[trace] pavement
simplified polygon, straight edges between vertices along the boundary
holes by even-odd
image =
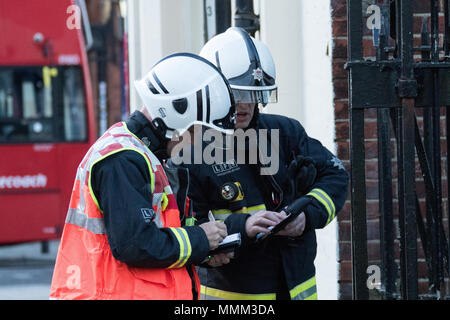
[[[48,300],[51,282],[59,241],[48,241],[48,252],[43,254],[40,242],[0,246],[0,300]]]

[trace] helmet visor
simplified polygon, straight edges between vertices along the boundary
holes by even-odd
[[[245,90],[232,88],[232,91],[234,98],[236,104],[256,104],[261,103],[259,104],[277,103],[278,99],[278,93],[276,88],[269,90]]]

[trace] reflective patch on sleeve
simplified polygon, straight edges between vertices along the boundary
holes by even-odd
[[[180,268],[184,266],[188,260],[191,255],[192,251],[191,243],[190,242],[187,232],[182,228],[169,228],[169,230],[171,230],[175,236],[179,244],[180,251],[178,260],[172,264],[169,268]]]
[[[334,219],[335,215],[335,206],[333,202],[326,192],[320,189],[316,188],[309,193],[307,195],[311,196],[318,200],[326,209],[328,213],[328,218],[326,224],[327,225]]]
[[[290,291],[290,295],[292,300],[317,300],[317,294],[316,281],[315,277],[313,277],[308,280],[300,284],[291,290]]]

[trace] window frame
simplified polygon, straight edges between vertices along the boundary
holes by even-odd
[[[33,133],[27,132],[27,140],[12,140],[8,141],[0,134],[0,146],[7,145],[22,145],[45,144],[76,144],[85,143],[89,141],[88,103],[86,89],[86,83],[82,66],[77,65],[61,66],[29,65],[31,66],[0,66],[0,73],[10,70],[15,71],[28,71],[32,70],[31,74],[37,75],[39,71],[42,74],[43,67],[57,68],[59,74],[55,77],[51,77],[51,82],[52,90],[51,94],[52,98],[52,117],[46,117],[43,115],[35,119],[24,119],[24,106],[20,105],[21,118],[15,117],[9,118],[0,116],[0,125],[10,122],[30,128],[34,122],[46,122],[50,121],[52,126],[52,139],[31,139]],[[84,121],[84,126],[83,139],[68,140],[66,136],[65,125],[65,104],[64,106],[65,83],[64,72],[70,69],[77,69],[81,82],[82,99],[83,103],[77,108],[82,108],[82,117],[81,121]],[[19,98],[23,104],[23,91]],[[45,108],[43,105],[42,114]]]

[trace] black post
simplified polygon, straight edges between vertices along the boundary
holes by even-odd
[[[413,3],[408,0],[397,0],[397,4],[400,4],[401,14],[396,18],[400,20],[400,32],[401,36],[400,40],[401,76],[398,87],[401,100],[401,107],[398,111],[398,123],[399,169],[401,165],[398,178],[399,186],[399,216],[402,233],[402,242],[401,253],[404,263],[402,267],[404,271],[404,276],[402,284],[403,299],[418,299],[418,293],[417,250],[417,233],[415,197],[415,145],[414,116],[415,98],[417,95],[417,83],[414,78],[413,59]],[[400,209],[400,202],[403,203]]]
[[[436,295],[436,285],[438,282],[438,261],[437,232],[435,220],[435,217],[437,209],[436,194],[434,189],[435,173],[435,163],[434,158],[437,156],[440,160],[440,155],[435,155],[433,148],[435,136],[434,135],[433,114],[433,110],[431,106],[426,106],[423,111],[424,145],[427,161],[429,165],[428,171],[421,170],[427,179],[425,182],[431,179],[431,189],[427,187],[426,209],[427,231],[428,235],[427,240],[428,251],[430,255],[430,293]],[[428,18],[423,18],[422,29],[421,35],[422,39],[422,62],[431,62],[431,40],[430,33],[428,29]],[[434,99],[431,94],[428,98],[430,102]]]
[[[450,190],[450,135],[450,106],[446,106],[446,137],[447,171],[447,190]],[[449,233],[447,248],[447,274],[450,278],[450,235]],[[450,205],[447,205],[448,230],[450,231]],[[450,198],[449,195],[450,191],[447,191],[447,198]]]
[[[396,290],[395,279],[396,279],[397,267],[395,262],[394,243],[394,237],[395,233],[393,212],[392,185],[392,168],[390,142],[390,128],[389,109],[380,107],[377,111],[378,152],[378,166],[379,188],[380,233],[380,240],[381,248],[380,248],[382,264],[382,278],[384,283],[385,295],[385,299],[390,300],[394,298]]]
[[[432,103],[433,145],[432,144],[433,153],[433,171],[435,191],[435,206],[436,210],[434,215],[435,221],[434,225],[435,229],[437,251],[437,272],[435,280],[435,289],[439,295],[440,289],[440,285],[443,281],[442,276],[442,264],[441,235],[440,233],[442,221],[442,201],[441,180],[442,172],[441,174],[440,142],[440,89],[439,70],[432,70],[433,77],[432,90],[433,94]],[[431,58],[432,62],[439,63],[439,0],[431,0]]]
[[[365,156],[364,133],[364,109],[358,108],[352,104],[352,75],[350,71],[349,83],[350,97],[350,159],[352,164],[351,169],[351,218],[352,268],[352,285],[353,299],[362,300],[370,299],[367,286],[367,267],[368,263],[367,246],[366,198],[365,177]],[[348,48],[348,61],[361,60],[363,55],[362,46],[362,4],[360,0],[348,0],[347,10],[348,32],[349,41]]]
[[[450,0],[444,0],[444,18],[445,20],[444,25],[445,29],[444,34],[445,40],[444,44],[445,54],[447,61],[450,60]],[[450,105],[447,103],[446,110],[446,132],[447,170],[447,190],[450,190],[450,128]],[[450,277],[450,234],[448,238],[447,249],[447,273]],[[450,205],[447,205],[447,209],[448,229],[450,232]],[[449,191],[447,191],[447,198],[450,198],[448,195]]]
[[[49,253],[49,242],[48,240],[45,240],[41,241],[41,252],[42,254],[46,254]]]
[[[435,259],[430,252],[432,247],[431,242],[431,234],[430,222],[433,220],[432,215],[432,208],[431,204],[434,198],[434,188],[432,176],[427,154],[421,138],[419,128],[416,117],[415,122],[415,136],[416,150],[424,180],[426,197],[426,213],[428,229],[426,228],[422,218],[418,197],[416,197],[416,212],[418,228],[427,265],[428,273],[429,283],[433,283],[433,276],[434,264]]]
[[[216,34],[219,34],[225,32],[231,25],[231,0],[215,0],[216,12]]]
[[[444,49],[445,55],[449,60],[450,58],[450,4],[450,0],[444,0],[444,20],[445,18],[444,26],[445,30],[444,31]]]
[[[388,108],[377,108],[378,160],[379,201],[380,223],[380,244],[382,281],[383,283],[384,298],[388,300],[394,299],[396,291],[396,285],[395,283],[397,271],[397,266],[395,262],[394,241],[395,230],[394,227],[392,189],[392,163],[391,152],[390,117]],[[383,61],[388,60],[388,55],[385,49],[388,45],[389,25],[389,10],[389,6],[385,4],[382,11],[383,16],[380,34],[380,43],[377,52],[377,61]]]
[[[240,27],[247,31],[251,36],[255,35],[256,31],[258,31],[260,26],[259,20],[259,16],[255,15],[254,10],[253,0],[236,0],[235,6],[236,4],[235,19],[234,17],[236,27]]]

